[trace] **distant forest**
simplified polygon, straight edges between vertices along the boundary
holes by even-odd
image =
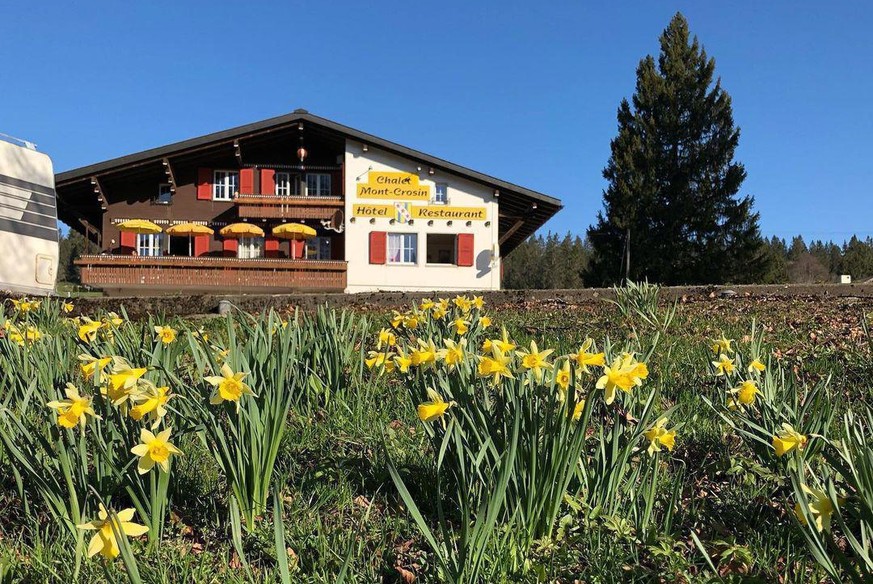
[[[838,282],[840,275],[849,274],[855,282],[873,277],[873,239],[862,240],[854,236],[843,245],[817,240],[807,244],[801,236],[797,236],[788,241],[775,237],[764,239],[761,253],[766,261],[767,269],[758,283],[765,284]],[[591,256],[591,249],[585,240],[569,233],[563,236],[550,232],[546,235],[535,235],[526,240],[504,260],[504,289],[547,289],[583,287],[583,276]]]

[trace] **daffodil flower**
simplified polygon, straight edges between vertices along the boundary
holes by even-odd
[[[390,329],[384,328],[380,330],[378,335],[377,350],[381,350],[383,346],[389,347],[393,347],[396,343],[396,336]]]
[[[604,390],[605,402],[609,405],[614,401],[617,389],[630,393],[633,387],[642,385],[642,380],[648,377],[648,370],[645,363],[637,362],[631,353],[626,353],[623,357],[615,359],[611,365],[603,365],[603,374],[597,381],[596,388]]]
[[[131,507],[118,512],[113,519],[110,519],[109,514],[101,503],[97,520],[77,525],[77,528],[87,530],[98,530],[90,541],[87,553],[89,558],[100,552],[107,559],[111,560],[119,555],[119,547],[115,536],[116,531],[130,537],[138,537],[148,532],[148,527],[131,522],[136,511]]]
[[[539,350],[536,342],[532,340],[530,344],[530,351],[521,350],[517,351],[518,356],[521,357],[521,363],[522,367],[533,372],[536,379],[541,380],[543,376],[544,370],[551,370],[552,364],[546,360],[554,351],[553,349]]]
[[[432,422],[442,418],[448,409],[457,404],[454,401],[446,402],[443,399],[436,391],[431,388],[427,388],[427,393],[430,401],[424,402],[418,405],[417,410],[419,418],[423,422]]]
[[[221,376],[210,376],[203,378],[216,388],[210,399],[210,404],[217,405],[227,401],[235,402],[238,411],[240,405],[240,399],[244,393],[256,397],[249,386],[242,381],[248,374],[244,372],[235,373],[225,362],[220,369]]]
[[[412,365],[412,361],[402,350],[398,348],[398,354],[393,358],[394,360],[395,366],[398,371],[405,374],[408,373],[410,365]]]
[[[368,351],[368,358],[365,359],[365,364],[369,370],[370,369],[378,368],[380,369],[384,368],[384,365],[386,357],[386,353],[382,352],[372,351]]]
[[[468,298],[464,296],[458,295],[453,299],[453,303],[464,313],[470,312],[471,308],[471,302]]]
[[[159,340],[165,345],[169,345],[175,340],[177,335],[177,331],[168,325],[160,326],[155,325],[154,328]]]
[[[73,303],[69,302],[64,302],[60,305],[64,313],[68,314],[74,310],[74,306]]]
[[[84,378],[89,381],[93,379],[95,383],[99,383],[104,369],[112,362],[112,357],[96,358],[87,354],[81,354],[77,357],[82,362],[80,366]]]
[[[425,311],[431,310],[435,305],[433,301],[432,300],[428,298],[429,299],[423,299],[420,304],[419,306],[420,310]]]
[[[780,457],[795,449],[799,450],[804,448],[808,441],[808,437],[798,432],[788,423],[782,423],[782,429],[778,434],[773,436],[772,440],[772,444],[776,453]]]
[[[89,343],[95,341],[97,333],[100,330],[102,323],[94,321],[87,317],[82,317],[83,322],[78,329],[78,337],[81,341]]]
[[[103,419],[93,410],[91,398],[81,395],[75,385],[68,383],[65,389],[66,400],[47,402],[46,406],[57,411],[57,422],[60,426],[70,429],[75,428],[78,424],[83,430],[87,420],[86,415],[90,415],[96,419]]]
[[[157,427],[167,412],[166,405],[173,396],[169,392],[169,386],[155,387],[154,384],[149,383],[144,390],[135,397],[136,404],[130,410],[129,415],[135,420],[139,421],[148,415],[152,420],[152,429]]]
[[[733,360],[729,358],[726,354],[722,353],[719,357],[719,361],[713,361],[712,364],[716,370],[715,376],[721,376],[732,373],[734,371],[735,367]]]
[[[804,484],[800,485],[804,493],[813,498],[812,501],[806,503],[806,507],[809,513],[813,517],[816,528],[819,532],[826,531],[830,531],[831,518],[835,509],[833,503],[828,495],[822,490],[811,488]],[[794,512],[801,524],[806,525],[807,521],[802,511],[800,502],[795,504]]]
[[[137,464],[138,474],[146,474],[157,464],[163,472],[169,473],[169,460],[172,455],[182,455],[183,453],[170,442],[171,429],[168,428],[156,435],[145,429],[141,429],[140,438],[141,443],[133,447],[130,451],[135,455],[140,457]]]
[[[574,407],[572,418],[573,422],[578,422],[581,418],[586,402],[584,398],[578,400]]]
[[[462,318],[456,318],[450,325],[456,332],[460,337],[468,332],[469,325],[470,323]]]
[[[560,398],[563,403],[568,389],[572,380],[571,365],[569,360],[564,360],[562,367],[555,372],[555,382],[558,386],[560,390]]]
[[[412,350],[410,354],[411,365],[415,366],[426,367],[432,366],[435,364],[437,356],[437,348],[432,340],[425,341],[422,339],[418,339],[418,347]]]
[[[508,353],[516,349],[516,345],[509,340],[507,331],[505,327],[502,327],[502,339],[486,339],[483,344],[482,348],[485,353],[491,352],[492,348],[496,346],[502,353]]]
[[[740,385],[729,392],[733,397],[734,395],[736,400],[739,404],[746,405],[753,405],[757,395],[760,391],[752,380],[745,380]]]
[[[670,452],[674,448],[676,432],[675,429],[669,431],[665,428],[668,418],[662,418],[657,421],[655,425],[644,433],[645,438],[650,442],[647,452],[651,455],[661,451],[661,446],[666,447]]]
[[[480,311],[483,309],[484,305],[484,300],[482,296],[476,296],[474,295],[471,301],[471,303],[476,309]]]
[[[477,371],[480,377],[492,377],[492,384],[496,386],[500,383],[503,378],[515,379],[509,366],[511,361],[511,357],[507,355],[495,344],[491,349],[491,356],[481,356]]]
[[[577,374],[586,373],[590,373],[589,366],[599,366],[601,367],[605,365],[605,358],[604,353],[588,352],[594,345],[593,339],[587,338],[579,349],[577,353],[570,356],[575,360],[577,368],[576,367]]]
[[[488,316],[486,315],[479,318],[479,324],[483,330],[489,328],[492,324],[492,319]]]
[[[456,342],[451,339],[443,339],[443,343],[446,348],[442,349],[437,352],[437,358],[445,362],[448,366],[450,370],[458,366],[463,362],[465,357],[466,339],[462,339],[458,342]]]
[[[120,406],[138,392],[137,383],[140,378],[147,372],[147,368],[135,368],[125,359],[118,356],[113,356],[113,363],[108,376],[108,381],[106,391],[110,399],[116,406]]]
[[[727,339],[723,333],[721,339],[713,339],[711,342],[711,348],[714,354],[720,354],[722,353],[729,354],[733,352],[731,345],[734,341],[731,339]]]
[[[760,360],[754,359],[749,365],[748,369],[749,373],[754,374],[759,374],[765,371],[766,367]]]

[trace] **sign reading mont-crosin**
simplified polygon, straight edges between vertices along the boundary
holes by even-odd
[[[399,200],[431,200],[430,187],[419,184],[418,176],[413,174],[400,172],[370,171],[368,175],[368,183],[357,183],[357,198],[365,198]]]

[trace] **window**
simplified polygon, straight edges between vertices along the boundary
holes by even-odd
[[[305,250],[306,254],[306,259],[315,260],[331,260],[331,237],[319,236],[306,240],[306,246]]]
[[[160,184],[158,188],[158,193],[154,200],[153,200],[155,204],[163,204],[168,205],[172,203],[172,190],[170,184]]]
[[[307,196],[326,197],[331,196],[331,175],[326,173],[310,173],[306,175],[306,182]]]
[[[299,175],[285,172],[277,172],[275,175],[275,194],[279,196],[295,196],[299,195]]]
[[[427,239],[426,260],[428,264],[447,264],[451,265],[456,263],[456,236],[453,234],[427,234]]]
[[[263,257],[264,239],[263,237],[244,237],[239,239],[237,257],[241,259],[253,259]]]
[[[163,242],[164,234],[160,233],[156,234],[137,234],[137,245],[136,250],[138,255],[143,256],[159,256],[163,255]]]
[[[433,203],[448,204],[448,185],[445,183],[436,183],[434,196]]]
[[[238,191],[239,175],[238,171],[215,171],[213,185],[213,200],[218,200],[231,201]]]
[[[388,234],[388,255],[387,259],[388,263],[407,264],[417,264],[417,234]]]

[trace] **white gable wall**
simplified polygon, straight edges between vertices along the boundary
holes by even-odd
[[[368,145],[368,151],[364,152],[361,143],[347,140],[345,154],[345,256],[348,267],[346,292],[359,292],[385,290],[402,291],[431,291],[499,290],[500,286],[500,261],[497,250],[498,232],[498,206],[491,188],[437,170],[430,176],[428,167]],[[354,204],[393,205],[397,200],[357,198],[357,183],[367,183],[370,170],[377,171],[412,173],[418,176],[420,185],[429,187],[432,198],[436,183],[446,183],[448,187],[448,207],[486,208],[486,221],[479,221],[432,219],[414,219],[411,224],[385,218],[355,217],[353,211]],[[393,233],[417,234],[417,261],[415,265],[385,264],[370,264],[370,233],[374,231]],[[442,264],[427,264],[426,259],[427,234],[455,234],[473,233],[473,267]],[[414,206],[435,205],[425,201],[405,201]]]

